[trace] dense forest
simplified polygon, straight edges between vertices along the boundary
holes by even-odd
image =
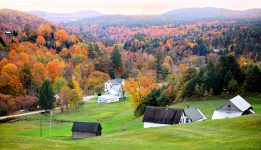
[[[128,25],[113,26],[98,24],[67,24],[61,25],[52,23],[38,17],[23,12],[11,10],[0,10],[0,26],[1,30],[0,43],[0,115],[6,115],[21,109],[32,110],[37,109],[37,105],[46,110],[58,105],[64,109],[79,107],[83,96],[95,93],[99,94],[103,92],[104,81],[115,78],[126,78],[126,89],[132,97],[133,107],[137,108],[135,114],[139,115],[143,113],[145,106],[149,105],[156,106],[165,106],[171,103],[181,101],[185,98],[202,97],[240,92],[248,94],[261,92],[261,70],[260,66],[261,54],[261,26],[259,21],[245,20],[221,20],[195,21],[188,23],[175,23],[159,25],[152,24],[139,26]],[[56,100],[54,95],[59,95],[60,99]]]

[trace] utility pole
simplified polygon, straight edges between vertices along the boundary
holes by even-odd
[[[42,115],[40,113],[40,137],[42,137]]]
[[[52,130],[51,132],[52,120],[52,110],[50,110],[50,134],[49,132],[51,138],[51,134]]]

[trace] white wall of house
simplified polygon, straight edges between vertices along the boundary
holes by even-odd
[[[149,122],[145,122],[143,123],[144,127],[144,128],[159,127],[166,126],[170,126],[170,124],[162,124]],[[187,116],[183,113],[181,116],[179,124],[187,123],[191,122]]]
[[[213,114],[212,119],[218,119],[231,118],[241,116],[243,112],[237,111],[225,111],[215,110]]]
[[[111,83],[107,81],[106,83],[105,81],[105,86],[104,91],[106,92],[110,89],[112,88],[112,84]]]
[[[158,127],[167,126],[171,126],[168,124],[161,124],[148,122],[144,122],[144,124],[143,122],[144,128]]]
[[[98,103],[110,103],[117,102],[121,99],[120,98],[119,96],[107,95],[101,95],[103,96],[99,96],[98,99]]]

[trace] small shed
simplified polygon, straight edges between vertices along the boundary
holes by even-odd
[[[74,122],[72,128],[72,138],[75,139],[79,139],[88,138],[96,136],[101,136],[102,127],[101,127],[100,123],[88,122]]]
[[[212,118],[213,119],[217,119],[230,118],[239,116],[244,115],[250,114],[254,114],[253,107],[245,100],[239,95],[235,97],[226,102],[222,105],[217,108],[214,112]]]
[[[197,109],[193,107],[185,108],[186,109],[174,108],[166,108],[150,106],[147,106],[143,118],[144,128],[156,127],[173,125],[174,124],[179,124],[193,122],[206,120],[206,117]]]

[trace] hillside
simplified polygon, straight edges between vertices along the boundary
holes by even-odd
[[[94,17],[87,17],[83,19],[73,22],[66,22],[71,25],[82,24],[80,25],[87,24],[96,24],[108,26],[127,26],[142,27],[150,25],[160,25],[171,24],[190,23],[196,21],[216,20],[237,19],[243,20],[246,19],[261,19],[261,9],[257,9],[239,10],[231,10],[227,9],[210,7],[204,8],[183,8],[169,11],[165,13],[157,15],[130,15],[132,16],[124,15],[116,15],[118,14],[110,15],[97,15]]]
[[[157,149],[161,148],[166,149],[173,149],[174,146],[178,149],[200,149],[204,148],[215,149],[220,149],[220,144],[225,149],[254,149],[260,149],[261,146],[259,142],[261,137],[260,133],[261,111],[260,96],[245,97],[253,105],[254,110],[257,114],[230,119],[216,120],[208,120],[204,122],[179,125],[175,125],[168,127],[144,129],[142,127],[141,117],[137,118],[133,116],[133,110],[129,105],[129,100],[111,104],[98,104],[94,98],[91,102],[85,104],[79,109],[53,115],[52,130],[52,137],[49,137],[49,116],[44,117],[43,132],[43,138],[39,138],[39,116],[37,115],[24,118],[26,120],[10,123],[0,124],[0,133],[2,137],[0,140],[0,146],[6,149],[11,149],[19,147],[23,149],[47,149],[51,148],[60,149],[104,149],[106,146],[106,149]],[[99,137],[81,140],[71,140],[71,130],[72,123],[68,121],[96,121],[101,122],[103,129],[103,135]],[[198,107],[209,119],[213,113],[213,109],[217,107],[230,97],[214,97],[199,101],[189,101],[182,103],[173,105],[170,107],[183,107],[189,104]],[[19,127],[19,130],[14,130]]]
[[[14,30],[18,32],[18,34],[22,34],[24,32],[24,28],[26,25],[30,25],[32,29],[36,29],[39,25],[44,24],[48,24],[54,26],[58,29],[65,28],[60,25],[50,22],[42,18],[35,15],[30,14],[25,12],[9,9],[0,9],[0,29],[1,33],[7,30]]]
[[[238,10],[231,10],[227,9],[210,7],[205,7],[207,8],[186,8],[174,10],[162,14],[162,17],[166,17],[170,19],[179,20],[188,20],[207,19],[226,19],[231,18],[229,19],[236,18],[240,19],[249,18],[259,18],[260,20],[261,14],[261,9],[256,9],[242,10],[244,11]]]

